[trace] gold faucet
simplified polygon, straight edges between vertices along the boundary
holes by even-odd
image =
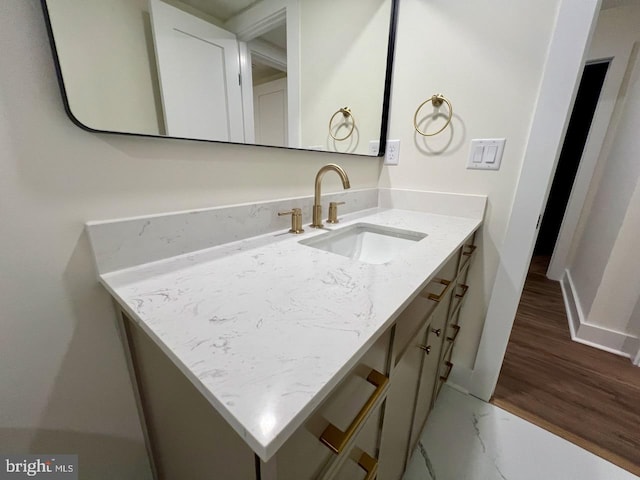
[[[331,170],[336,172],[340,176],[344,189],[350,189],[350,181],[345,171],[339,165],[333,164],[328,164],[322,167],[321,167],[316,176],[315,181],[315,192],[313,210],[313,218],[310,226],[314,228],[323,228],[322,217],[321,192],[321,182],[325,173]]]

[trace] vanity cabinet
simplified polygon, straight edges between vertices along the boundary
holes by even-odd
[[[433,394],[442,354],[444,334],[452,293],[458,270],[459,252],[455,252],[435,277],[397,319],[395,327],[397,341],[394,346],[397,352],[395,369],[391,373],[391,384],[388,396],[381,441],[380,479],[401,479],[410,455],[414,448],[431,408]]]
[[[134,390],[137,397],[139,414],[142,420],[148,454],[155,480],[200,480],[210,478],[218,478],[228,480],[255,480],[254,453],[243,440],[215,410],[193,384],[158,347],[145,332],[122,313],[122,330],[126,337]]]
[[[135,390],[155,478],[163,480],[217,478],[231,480],[400,480],[437,396],[453,367],[451,360],[457,337],[462,325],[461,311],[468,291],[467,273],[475,251],[473,234],[450,257],[427,285],[398,316],[393,325],[386,330],[267,463],[262,462],[179,369],[139,327],[122,312],[121,318]]]

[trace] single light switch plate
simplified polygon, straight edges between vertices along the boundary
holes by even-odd
[[[503,154],[506,139],[502,138],[494,139],[472,139],[471,146],[467,164],[467,169],[494,170],[499,170]]]
[[[384,165],[398,165],[399,161],[400,139],[396,140],[387,140],[386,145],[384,161]]]
[[[369,147],[368,154],[370,155],[377,156],[379,153],[379,141],[377,140],[371,140],[369,143]]]

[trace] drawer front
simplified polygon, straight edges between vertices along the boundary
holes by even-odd
[[[396,324],[393,346],[394,358],[394,365],[397,365],[409,346],[412,340],[416,338],[420,329],[424,327],[425,322],[430,322],[429,318],[437,308],[441,308],[443,303],[425,298],[422,294],[409,305],[397,319]],[[432,290],[427,287],[424,292],[442,291],[443,289],[438,286],[433,286]]]
[[[388,387],[387,366],[390,347],[390,330],[374,344],[356,366],[316,410],[305,424],[296,431],[280,450],[276,456],[278,476],[278,480],[314,480],[321,477],[338,457],[338,453],[350,445],[351,441],[360,431],[377,406],[383,401]]]
[[[438,374],[436,381],[436,386],[433,398],[433,404],[438,396],[442,387],[447,381],[449,377],[454,366],[451,360],[453,352],[453,344],[444,352],[443,360],[439,363]]]
[[[447,325],[445,332],[446,334],[444,341],[441,361],[439,365],[435,391],[433,398],[433,403],[436,400],[442,386],[448,379],[452,369],[453,365],[451,361],[456,341],[462,328],[459,324],[460,309],[458,309],[453,317]]]
[[[475,243],[476,233],[474,232],[463,244],[460,261],[458,265],[458,271],[460,271],[472,262],[475,257],[476,253],[477,247]]]
[[[459,312],[464,302],[468,295],[470,286],[464,282],[465,275],[460,275],[463,277],[456,283],[453,294],[451,303],[451,307],[449,311],[449,322],[454,321],[457,323],[459,316]]]
[[[434,278],[419,294],[414,300],[400,315],[396,321],[396,326],[393,349],[396,363],[400,360],[410,341],[415,338],[417,332],[437,309],[448,309],[449,292],[455,287],[454,281],[456,276],[459,256],[456,252],[438,272]]]
[[[326,480],[371,480],[376,478],[378,467],[378,461],[376,457],[378,449],[380,437],[380,426],[382,418],[382,408],[378,407],[366,422],[361,431],[356,438],[353,446],[342,460],[335,474],[332,471],[326,478]]]
[[[460,259],[461,251],[458,249],[445,263],[438,272],[436,276],[443,279],[451,281],[455,278],[460,267]]]

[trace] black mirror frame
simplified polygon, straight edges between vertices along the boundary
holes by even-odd
[[[379,143],[379,150],[377,156],[345,152],[333,152],[290,147],[255,144],[189,138],[126,132],[120,132],[94,129],[82,123],[73,113],[70,107],[52,27],[51,21],[47,4],[47,0],[41,0],[46,26],[55,65],[56,73],[65,111],[72,122],[81,129],[93,133],[103,133],[136,137],[180,140],[202,142],[253,146],[310,152],[327,153],[358,156],[370,158],[383,157],[385,153],[388,130],[390,105],[397,26],[399,4],[400,0],[391,0],[391,9],[384,88],[381,128]]]

